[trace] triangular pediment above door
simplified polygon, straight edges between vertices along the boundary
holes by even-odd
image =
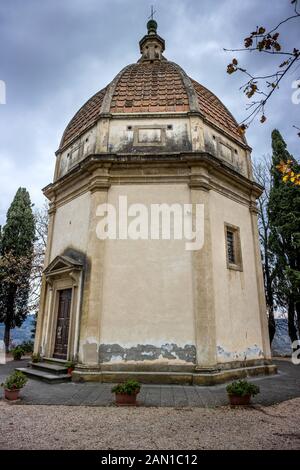
[[[68,256],[62,255],[58,255],[60,256],[55,257],[52,261],[47,267],[44,271],[44,274],[49,276],[63,271],[70,270],[81,270],[83,266],[82,263]]]

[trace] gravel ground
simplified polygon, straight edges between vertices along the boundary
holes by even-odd
[[[228,406],[216,408],[132,408],[69,406],[57,406],[9,404],[0,400],[0,449],[124,449],[166,450],[174,449],[300,449],[300,397],[279,404],[267,407],[257,406],[246,409],[232,409]]]

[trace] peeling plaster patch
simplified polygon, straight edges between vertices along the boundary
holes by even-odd
[[[142,356],[153,357],[154,355],[153,351],[147,351],[146,353],[146,351],[140,354],[144,355]]]
[[[225,349],[218,345],[217,348],[217,355],[222,357],[225,358],[231,359],[233,354],[233,353],[230,352],[225,350]]]
[[[85,343],[81,345],[83,363],[98,363],[98,345],[95,339],[91,337],[87,339]]]
[[[115,355],[117,356],[112,356],[111,361],[112,362],[118,362],[122,361],[122,356],[121,356]]]
[[[256,344],[252,347],[248,347],[246,350],[245,354],[247,359],[255,358],[259,357],[263,357],[263,352]]]
[[[263,357],[263,351],[255,344],[254,346],[250,347],[249,347],[244,351],[229,351],[225,350],[222,346],[217,345],[217,353],[218,359],[227,360],[238,360],[257,359]]]
[[[126,348],[116,344],[101,344],[99,348],[99,362],[101,363],[105,362],[134,361],[157,360],[161,359],[162,360],[168,359],[169,360],[180,360],[185,362],[196,363],[196,349],[194,345],[185,345],[184,347],[180,347],[173,343],[166,343],[159,347],[152,345],[142,345],[138,344],[137,346]]]

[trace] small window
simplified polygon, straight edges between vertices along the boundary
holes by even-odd
[[[240,235],[240,231],[238,227],[229,224],[225,224],[225,230],[226,250],[227,268],[242,271],[242,259],[241,250]]]
[[[167,124],[167,130],[173,130],[173,125],[169,124],[168,126]]]
[[[228,229],[227,230],[227,254],[229,263],[235,264],[235,260],[234,245],[234,232]]]
[[[127,128],[128,131],[132,131],[132,126],[130,125],[128,125]]]

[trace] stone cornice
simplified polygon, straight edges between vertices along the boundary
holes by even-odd
[[[54,207],[58,204],[67,202],[88,191],[107,191],[112,184],[187,184],[194,189],[202,189],[208,191],[213,189],[241,202],[250,204],[252,200],[258,198],[264,189],[255,182],[238,173],[231,165],[206,152],[183,152],[181,153],[169,153],[156,155],[110,154],[104,154],[90,155],[77,165],[67,174],[45,187],[43,191],[46,197],[54,202]]]
[[[249,206],[250,212],[256,215],[260,214],[259,213],[258,207],[257,206],[255,202],[256,201],[251,201]]]

